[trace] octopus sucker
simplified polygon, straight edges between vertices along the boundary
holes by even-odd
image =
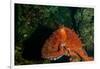
[[[46,40],[45,41],[41,51],[42,57],[42,58],[50,60],[56,60],[60,58],[64,55],[66,56],[70,56],[71,58],[70,57],[71,60],[69,61],[74,61],[75,60],[76,61],[78,59],[82,59],[84,61],[88,61],[92,60],[88,55],[83,47],[82,41],[81,41],[80,37],[76,34],[74,30],[71,30],[71,29],[64,26],[62,26],[60,27],[52,33],[48,39]],[[74,59],[72,59],[72,57],[77,57]]]

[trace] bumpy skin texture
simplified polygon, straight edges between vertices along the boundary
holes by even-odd
[[[84,61],[89,61],[93,59],[90,57],[88,57],[87,53],[85,51],[82,46],[82,43],[78,36],[75,32],[70,29],[66,27],[61,27],[59,28],[54,32],[52,34],[45,42],[42,49],[41,54],[42,52],[42,58],[46,59],[51,60],[54,58],[56,58],[60,56],[67,55],[65,56],[70,56],[70,58],[71,56],[70,61],[77,61],[77,59],[80,60],[80,59]]]

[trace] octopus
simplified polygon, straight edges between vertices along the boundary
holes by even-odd
[[[44,43],[41,51],[42,56],[40,56],[44,59],[51,60],[56,60],[62,57],[63,56],[69,56],[70,57],[69,61],[70,59],[70,62],[75,61],[81,61],[79,60],[85,61],[89,61],[93,60],[93,58],[88,56],[88,55],[84,48],[81,40],[77,34],[71,29],[64,26],[60,26],[57,30],[54,31]]]

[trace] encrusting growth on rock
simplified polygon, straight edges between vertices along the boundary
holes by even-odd
[[[76,33],[72,30],[66,27],[62,26],[60,26],[57,30],[53,32],[50,36],[45,42],[42,49],[41,54],[42,52],[42,58],[50,60],[56,60],[63,56],[63,55],[72,57],[70,59],[70,61],[79,61],[77,60],[87,61],[94,60],[92,58],[88,56],[85,50],[82,45],[83,45],[80,39]]]

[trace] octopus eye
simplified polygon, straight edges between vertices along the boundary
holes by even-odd
[[[61,47],[65,47],[67,45],[65,43],[61,43]]]

